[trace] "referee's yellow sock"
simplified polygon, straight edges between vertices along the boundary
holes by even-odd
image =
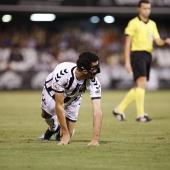
[[[141,88],[136,88],[135,91],[135,98],[137,113],[137,118],[141,117],[144,113],[144,102],[145,94],[145,90]]]
[[[135,100],[135,92],[133,87],[132,89],[130,89],[122,101],[118,106],[117,109],[118,113],[123,113],[126,108],[129,104]]]

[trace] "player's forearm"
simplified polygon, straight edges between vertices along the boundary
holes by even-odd
[[[62,133],[65,134],[63,133],[68,133],[68,130],[65,117],[65,112],[63,106],[59,105],[60,106],[56,106],[56,113],[60,124],[62,129]]]
[[[99,113],[94,114],[93,123],[93,130],[94,128],[93,136],[93,140],[99,141],[100,133],[102,125],[102,112],[97,112]]]

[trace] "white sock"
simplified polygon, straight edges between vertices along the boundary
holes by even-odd
[[[57,115],[53,116],[49,119],[45,119],[45,122],[48,124],[50,132],[51,131],[55,131],[57,129],[58,125],[57,120],[57,116],[55,116]]]

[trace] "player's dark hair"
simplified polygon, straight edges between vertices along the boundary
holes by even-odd
[[[92,63],[99,61],[99,57],[93,52],[86,51],[84,52],[79,55],[79,59],[77,61],[77,65],[78,69],[83,70],[90,70],[92,65]]]
[[[139,6],[140,8],[142,3],[150,4],[150,1],[148,0],[140,0],[138,4],[138,8]]]

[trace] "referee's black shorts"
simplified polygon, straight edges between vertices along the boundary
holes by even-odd
[[[132,52],[131,53],[131,64],[134,77],[135,82],[137,79],[138,78],[142,76],[148,77],[147,78],[148,81],[149,79],[149,77],[152,60],[152,56],[151,53],[144,51],[134,51]]]

